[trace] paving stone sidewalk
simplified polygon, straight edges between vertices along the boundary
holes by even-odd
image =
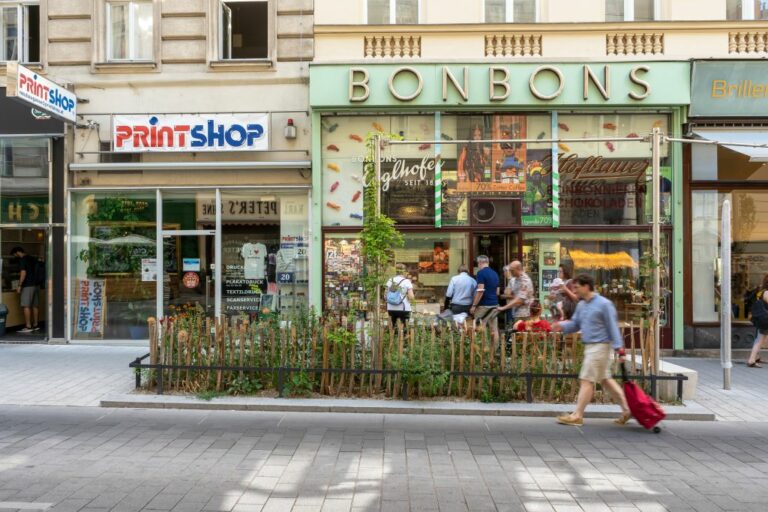
[[[670,422],[662,434],[654,436],[633,423],[620,428],[607,420],[589,420],[583,428],[560,426],[549,418],[523,418],[274,413],[0,406],[0,509],[48,510],[52,512],[131,512],[138,511],[207,512],[313,512],[504,511],[555,512],[764,511],[768,493],[768,423]]]
[[[134,389],[134,379],[128,365],[131,360],[147,352],[144,347],[74,345],[25,345],[1,344],[0,349],[0,405],[51,405],[74,406],[98,406],[103,397],[116,393],[127,393]]]

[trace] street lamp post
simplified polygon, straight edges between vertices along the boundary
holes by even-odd
[[[731,373],[732,369],[731,350],[731,235],[731,203],[727,198],[722,204],[721,237],[721,270],[720,275],[721,287],[720,314],[721,336],[721,364],[723,371],[723,389],[731,390]]]
[[[661,285],[661,261],[660,240],[661,236],[660,215],[661,194],[660,185],[660,149],[662,134],[660,128],[654,128],[651,135],[652,143],[652,186],[653,192],[652,197],[653,201],[652,210],[652,242],[653,276],[652,318],[654,333],[653,374],[658,374],[660,359],[660,343],[661,327],[660,323]]]

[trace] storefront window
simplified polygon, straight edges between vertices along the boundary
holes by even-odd
[[[362,255],[362,244],[357,235],[337,234],[329,234],[325,236],[324,247],[324,307],[328,311],[364,310],[367,306],[362,277],[363,262]]]
[[[637,137],[638,141],[571,142],[559,144],[560,200],[560,225],[639,225],[651,223],[652,218],[652,194],[648,193],[650,189],[652,155],[648,143],[639,139],[650,134],[653,128],[660,128],[663,133],[668,133],[668,117],[662,114],[605,114],[601,115],[561,115],[558,119],[560,137],[586,138]],[[668,144],[661,146],[661,210],[662,222],[669,224],[672,219],[672,196],[673,176]]]
[[[328,226],[361,226],[363,215],[363,180],[366,151],[364,140],[368,135],[377,131],[396,134],[407,140],[435,139],[434,116],[327,116],[322,119],[323,199],[323,225]],[[434,221],[434,149],[429,145],[413,145],[386,146],[382,153],[381,179],[382,195],[382,212],[402,224],[432,225]]]
[[[483,227],[525,225],[551,225],[552,198],[551,189],[551,144],[511,143],[494,144],[481,143],[459,144],[446,144],[441,148],[443,185],[442,218],[443,225]],[[549,115],[452,115],[441,118],[441,136],[447,140],[543,139],[551,136]]]
[[[156,220],[156,204],[154,192],[140,193],[99,192],[95,193],[75,193],[72,200],[71,253],[71,284],[73,337],[77,339],[139,339],[147,337],[146,318],[155,314],[156,299]],[[163,247],[166,263],[175,258],[171,241]]]
[[[19,224],[43,224],[49,222],[49,138],[0,138],[0,223]]]
[[[307,195],[256,191],[246,192],[222,192],[222,311],[227,314],[244,314],[252,316],[260,312],[264,314],[278,312],[282,315],[290,315],[308,306],[309,265],[308,206]]]
[[[637,322],[647,317],[651,307],[653,280],[652,247],[649,233],[586,234],[557,232],[542,234],[525,234],[523,249],[523,263],[533,282],[540,300],[547,307],[549,300],[549,286],[558,275],[559,266],[563,265],[573,276],[584,273],[595,277],[597,291],[614,302],[621,322]],[[661,251],[662,260],[661,285],[662,290],[670,290],[669,245],[667,236],[663,236]],[[669,297],[662,297],[662,325],[666,325]]]
[[[692,144],[691,152],[692,156],[692,180],[697,181],[714,181],[718,180],[729,181],[768,181],[768,163],[759,161],[751,161],[750,156],[737,151],[735,147],[731,148],[720,145],[714,145]],[[744,151],[754,151],[754,148],[738,148]]]
[[[692,293],[696,299],[693,303],[693,321],[698,322],[719,322],[721,273],[720,244],[722,203],[727,197],[732,202],[732,234],[731,281],[733,317],[735,321],[748,322],[755,291],[761,287],[763,278],[768,272],[768,228],[758,221],[760,213],[768,209],[768,192],[734,191],[730,194],[709,190],[692,192]]]
[[[413,305],[414,312],[429,315],[438,314],[441,310],[449,282],[452,276],[457,274],[459,265],[464,264],[470,266],[467,235],[459,233],[431,233],[427,234],[415,233],[404,233],[405,246],[394,251],[394,262],[405,264],[407,271],[407,277],[413,282],[415,298]]]

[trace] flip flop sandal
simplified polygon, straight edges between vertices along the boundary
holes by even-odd
[[[747,364],[747,367],[754,368],[762,368],[762,364],[761,366],[757,360],[756,362]]]

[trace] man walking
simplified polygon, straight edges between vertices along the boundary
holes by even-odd
[[[11,255],[19,259],[19,266],[20,270],[19,285],[17,289],[20,299],[20,305],[23,309],[25,321],[25,327],[18,332],[28,333],[39,330],[38,322],[39,320],[39,288],[36,278],[36,269],[38,264],[37,260],[32,256],[27,254],[21,246],[12,248]]]
[[[630,418],[630,412],[621,386],[612,377],[612,352],[616,350],[622,364],[624,360],[624,344],[619,328],[616,310],[612,302],[594,291],[594,279],[588,275],[579,275],[574,280],[574,292],[581,299],[571,320],[553,324],[554,332],[574,333],[580,330],[584,347],[584,359],[579,377],[580,387],[575,411],[569,415],[558,416],[557,421],[563,425],[583,426],[584,411],[593,398],[595,383],[599,382],[611,395],[614,401],[621,406],[622,413],[615,423],[624,425]]]
[[[479,270],[476,276],[477,287],[470,310],[470,314],[483,325],[489,326],[494,349],[498,346],[499,335],[498,330],[498,314],[496,310],[499,305],[498,297],[499,289],[499,277],[497,273],[489,267],[489,258],[484,255],[477,256],[477,263]]]
[[[466,264],[461,264],[458,268],[458,274],[451,278],[446,295],[452,315],[456,315],[464,313],[469,314],[473,301],[477,287],[477,282],[468,273],[468,268]]]
[[[532,281],[524,270],[521,262],[515,259],[509,266],[510,272],[512,277],[509,282],[509,286],[505,291],[509,299],[505,305],[498,308],[499,312],[504,311],[511,310],[513,316],[512,325],[522,320],[524,321],[531,317],[530,306],[534,298],[534,289]]]

